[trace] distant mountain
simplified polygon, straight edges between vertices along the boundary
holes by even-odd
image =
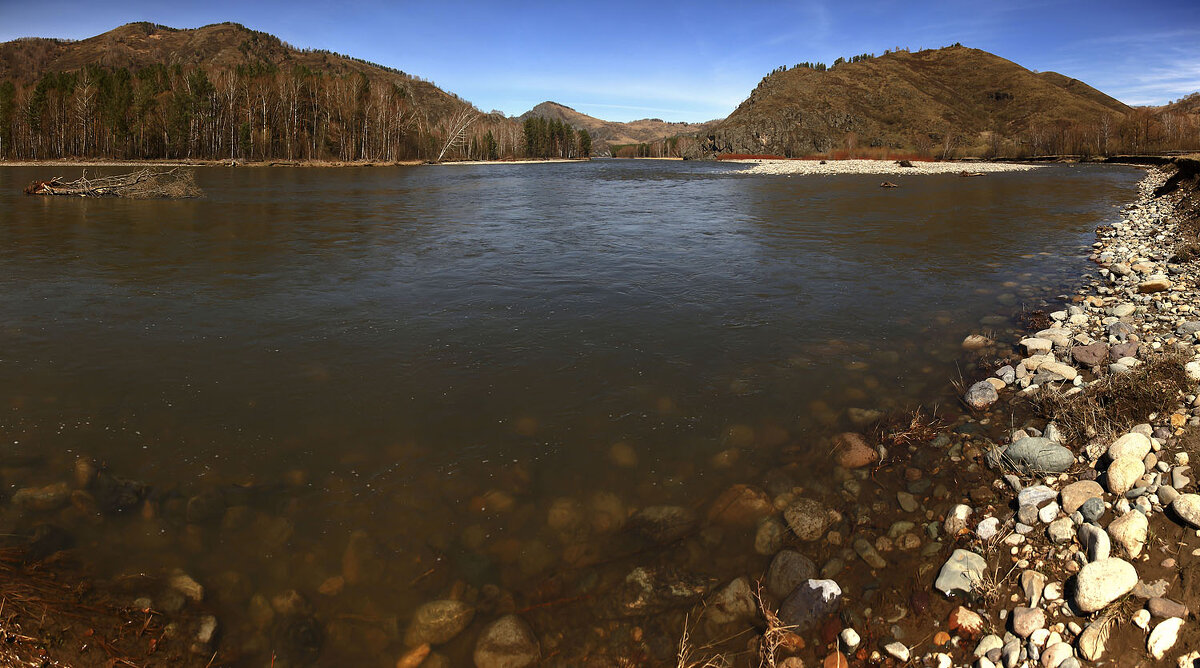
[[[106,156],[121,157],[390,160],[436,158],[448,141],[453,145],[446,157],[485,157],[489,154],[513,154],[520,132],[515,122],[498,114],[483,114],[468,103],[422,79],[391,68],[326,51],[296,49],[274,36],[229,22],[192,29],[178,29],[147,23],[132,23],[91,38],[76,41],[28,37],[0,44],[0,99],[7,95],[23,102],[22,113],[4,113],[18,106],[0,101],[0,155],[27,157]]]
[[[575,128],[587,130],[594,140],[609,145],[616,145],[648,143],[681,135],[693,135],[705,133],[719,121],[710,121],[703,123],[669,122],[659,119],[644,119],[626,122],[605,121],[577,111],[564,105],[549,100],[538,105],[518,118],[522,121],[530,117],[538,117],[565,122]]]
[[[1127,105],[1077,80],[1052,72],[1036,73],[991,53],[957,45],[935,50],[890,52],[878,57],[863,56],[828,67],[818,64],[805,64],[771,73],[730,116],[716,125],[704,138],[707,150],[719,153],[764,153],[791,156],[856,148],[880,147],[914,149],[935,154],[953,145],[974,153],[986,152],[1011,153],[1018,148],[1033,153],[1078,153],[1085,142],[1095,144],[1103,129],[1085,136],[1067,129],[1114,127],[1132,111]]]

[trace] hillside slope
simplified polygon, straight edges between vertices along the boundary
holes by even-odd
[[[1052,143],[1068,141],[1061,130],[1063,125],[1121,120],[1131,108],[1077,80],[1052,72],[1038,74],[993,54],[957,45],[941,49],[915,52],[900,51],[835,66],[827,70],[800,66],[768,75],[734,112],[707,135],[706,148],[715,152],[793,155],[867,147],[909,148],[930,152],[940,143],[977,146],[1030,134],[1046,136],[1037,150],[1067,152]]]
[[[647,143],[680,135],[692,135],[705,133],[719,121],[710,121],[703,123],[669,122],[658,119],[642,119],[629,122],[606,121],[577,111],[564,105],[547,100],[520,116],[520,121],[533,116],[566,122],[574,128],[587,130],[594,140],[611,145]]]
[[[81,41],[29,38],[0,43],[0,86],[10,83],[19,108],[33,108],[33,116],[0,113],[0,132],[6,133],[7,155],[17,149],[25,158],[104,154],[128,157],[185,157],[391,160],[435,157],[450,137],[460,136],[453,149],[459,154],[511,151],[520,132],[514,120],[483,114],[456,96],[404,72],[331,52],[297,49],[270,35],[230,22],[183,30],[148,23],[133,23]],[[455,133],[462,117],[475,117],[467,131]],[[94,137],[98,128],[105,140]]]

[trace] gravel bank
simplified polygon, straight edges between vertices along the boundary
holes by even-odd
[[[732,160],[728,162],[745,164],[749,167],[742,173],[749,174],[803,175],[869,174],[888,175],[933,174],[958,174],[964,171],[977,174],[1016,171],[1030,171],[1040,168],[1036,165],[1008,163],[974,162],[970,163],[948,162],[913,162],[911,167],[904,167],[891,160],[852,159],[831,161],[803,160]]]

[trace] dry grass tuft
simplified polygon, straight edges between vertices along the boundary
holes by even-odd
[[[1097,436],[1113,436],[1126,430],[1131,425],[1146,421],[1151,413],[1167,413],[1172,409],[1179,396],[1191,386],[1183,366],[1186,360],[1179,354],[1160,354],[1147,359],[1143,364],[1125,374],[1113,374],[1070,397],[1046,387],[1029,399],[1041,417],[1056,422],[1069,441],[1082,442]]]
[[[776,668],[780,648],[784,645],[788,635],[795,627],[783,624],[775,612],[764,602],[762,594],[762,583],[758,582],[755,597],[762,613],[767,622],[767,629],[763,632],[759,646],[759,668]]]
[[[705,650],[711,649],[707,646],[695,647],[691,640],[691,631],[688,618],[685,616],[683,629],[677,653],[677,668],[726,668],[728,663],[724,656],[718,653],[709,654]]]
[[[877,427],[876,441],[888,446],[905,446],[923,443],[931,441],[946,429],[947,425],[941,419],[931,415],[927,416],[922,409],[918,408],[906,416],[897,416],[883,422]]]

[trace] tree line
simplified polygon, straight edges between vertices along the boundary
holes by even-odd
[[[523,123],[524,145],[525,156],[532,158],[569,158],[590,157],[592,148],[592,138],[586,129],[576,130],[564,121],[539,117],[529,117]]]
[[[134,70],[91,65],[76,71],[49,72],[33,82],[0,81],[0,158],[17,159],[86,158],[394,161],[435,159],[448,142],[454,142],[445,159],[492,159],[522,157],[526,146],[517,123],[496,113],[481,115],[464,131],[454,125],[454,115],[470,106],[415,79],[397,76],[370,78],[363,71],[335,75],[298,65],[286,70],[265,62],[215,70],[158,64]]]

